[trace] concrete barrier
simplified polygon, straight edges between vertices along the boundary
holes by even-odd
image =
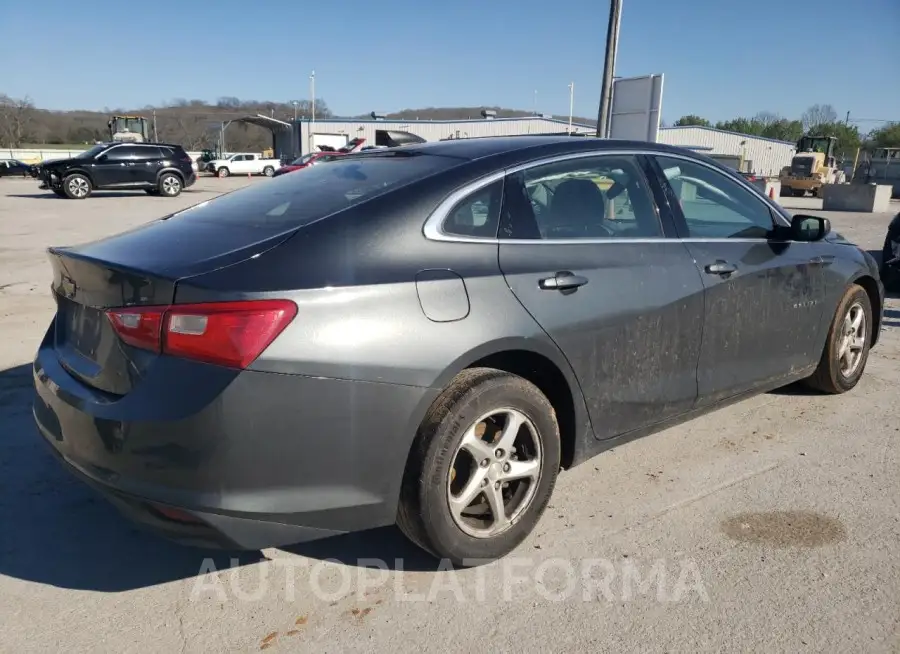
[[[873,213],[889,212],[890,208],[890,203],[892,187],[888,185],[864,184],[827,184],[822,187],[823,211],[847,211]]]

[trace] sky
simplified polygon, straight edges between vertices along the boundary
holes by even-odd
[[[339,116],[434,106],[498,106],[568,115],[570,83],[574,82],[574,115],[597,116],[609,6],[606,0],[571,0],[556,3],[545,0],[375,0],[285,0],[160,3],[95,0],[73,4],[65,0],[0,0],[0,27],[6,55],[0,71],[0,92],[15,97],[29,96],[38,107],[53,109],[139,108],[180,98],[213,101],[222,96],[281,102],[309,98],[309,74],[315,69],[316,93]],[[689,112],[716,121],[768,111],[796,119],[809,105],[827,103],[866,131],[879,125],[870,119],[900,120],[899,50],[900,0],[623,0],[617,76],[664,73],[663,118],[670,123]]]

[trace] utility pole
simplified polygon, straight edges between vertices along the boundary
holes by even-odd
[[[571,82],[569,85],[570,97],[569,117],[568,124],[568,131],[570,135],[572,132],[573,112],[574,108],[574,91],[575,83]]]
[[[538,90],[536,89],[534,90],[533,99],[533,115],[537,117],[537,102]]]
[[[609,116],[611,108],[611,100],[616,57],[621,16],[622,0],[610,0],[610,11],[601,94],[596,137],[604,138],[609,136]]]
[[[295,123],[297,121],[298,111],[298,101],[294,100],[296,101],[292,101],[293,109],[294,113],[293,114],[293,119]]]
[[[309,132],[309,151],[312,152],[315,148],[314,144],[315,118],[315,106],[316,102],[315,89],[315,71],[313,70],[310,76],[311,113],[310,127]]]
[[[159,141],[158,135],[156,111],[157,110],[153,109],[152,116],[153,124],[154,138],[154,142],[158,143]]]
[[[849,126],[850,115],[850,111],[847,111],[845,122],[845,126]]]

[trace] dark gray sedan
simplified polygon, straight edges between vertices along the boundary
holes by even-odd
[[[515,137],[459,140],[356,154],[214,199],[120,235],[83,246],[50,249],[57,313],[36,356],[34,414],[42,434],[63,463],[135,519],[185,543],[256,549],[397,523],[414,542],[460,566],[504,556],[529,535],[546,507],[559,472],[623,442],[752,395],[799,380],[830,394],[854,388],[879,333],[884,295],[877,265],[867,254],[832,232],[826,219],[790,215],[733,172],[696,153],[655,144],[560,137]]]

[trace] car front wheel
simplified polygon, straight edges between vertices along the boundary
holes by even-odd
[[[560,463],[560,437],[553,407],[539,389],[523,378],[496,369],[474,368],[461,372],[434,403],[419,428],[404,477],[397,522],[402,531],[415,543],[432,554],[457,566],[472,566],[499,558],[514,550],[532,531],[546,507],[555,485]]]
[[[228,168],[226,167],[221,167],[216,171],[216,175],[220,178],[224,178],[229,176],[230,172]]]
[[[808,386],[826,393],[837,394],[847,392],[856,386],[864,371],[870,348],[873,325],[871,303],[868,295],[864,289],[854,283],[845,292],[835,314],[829,330],[828,337],[819,364],[813,375],[806,380]]]
[[[66,177],[63,181],[63,190],[66,196],[71,199],[84,199],[91,195],[92,187],[90,180],[86,176],[79,174],[73,174]]]

